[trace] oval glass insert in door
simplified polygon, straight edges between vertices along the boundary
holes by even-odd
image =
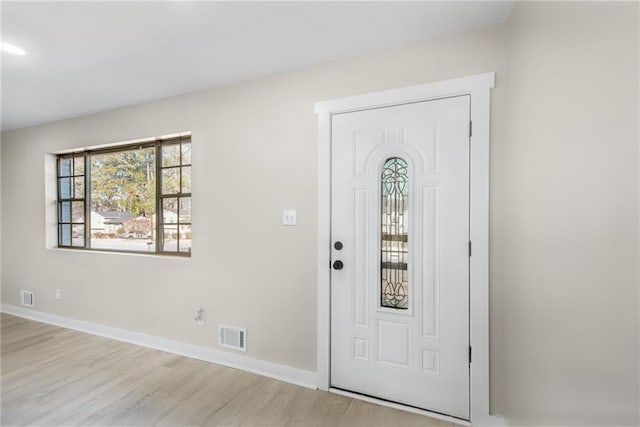
[[[406,161],[398,157],[393,157],[386,160],[383,167],[381,179],[381,252],[380,256],[381,284],[381,306],[398,309],[408,309],[408,195],[408,166]]]

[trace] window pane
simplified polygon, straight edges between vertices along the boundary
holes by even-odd
[[[84,202],[72,202],[72,221],[70,222],[84,222]]]
[[[78,157],[74,157],[74,175],[84,175],[84,172],[85,160],[84,156],[76,156]]]
[[[408,182],[407,163],[403,159],[395,157],[387,160],[384,165],[382,174],[381,187],[382,198],[381,205],[381,306],[386,307],[404,309],[408,308]]]
[[[188,167],[183,167],[182,170],[182,192],[185,193],[191,193],[191,168],[190,166]]]
[[[77,247],[84,247],[84,225],[72,225],[72,246]]]
[[[179,216],[179,223],[191,223],[191,197],[180,197]]]
[[[59,204],[59,222],[64,222],[68,223],[71,222],[71,202],[62,202],[60,203]]]
[[[163,251],[176,252],[177,250],[177,242],[178,232],[177,225],[165,225],[163,228]]]
[[[81,198],[83,199],[85,197],[84,192],[84,176],[80,176],[82,177],[78,177],[74,178],[74,190],[75,194],[74,197],[77,198]]]
[[[155,233],[155,148],[150,147],[139,149],[91,155],[91,249],[101,249],[148,252],[155,249],[154,237]]]
[[[70,246],[71,244],[71,225],[69,224],[61,224],[59,227],[59,245],[62,246]]]
[[[167,169],[162,169],[162,194],[175,194],[179,192],[180,186],[179,182],[180,180],[179,172],[180,168],[171,168]]]
[[[176,166],[180,165],[180,144],[173,144],[171,145],[162,145],[162,167],[171,166]]]
[[[59,171],[58,176],[64,177],[65,176],[70,176],[71,174],[71,163],[72,159],[70,158],[59,158]]]
[[[177,198],[167,198],[163,200],[163,223],[176,223],[178,216],[178,211]]]
[[[190,165],[192,161],[191,160],[191,143],[183,143],[182,146],[182,165]]]
[[[190,224],[186,225],[180,225],[179,230],[180,230],[179,247],[179,252],[191,252],[191,225]]]
[[[71,198],[71,178],[61,178],[60,180],[59,178],[59,183],[60,199],[67,199]]]

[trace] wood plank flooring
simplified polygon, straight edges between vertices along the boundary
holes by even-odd
[[[1,425],[6,426],[39,425],[90,426],[145,426],[149,425],[178,426],[190,425],[253,426],[449,426],[453,424],[418,415],[376,405],[330,393],[308,389],[238,370],[8,315],[1,314]]]

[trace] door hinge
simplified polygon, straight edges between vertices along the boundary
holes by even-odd
[[[472,121],[470,121],[469,124],[469,137],[472,137]]]
[[[473,256],[472,255],[472,243],[470,240],[468,246],[469,257]]]
[[[472,348],[473,347],[469,346],[469,361],[470,365],[472,361]]]

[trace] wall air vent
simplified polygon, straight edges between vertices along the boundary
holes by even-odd
[[[219,346],[236,350],[246,352],[246,328],[242,328],[238,327],[223,325],[218,325],[218,344]]]
[[[22,306],[33,307],[34,305],[34,296],[33,292],[24,290],[20,290],[20,298],[21,304]]]

